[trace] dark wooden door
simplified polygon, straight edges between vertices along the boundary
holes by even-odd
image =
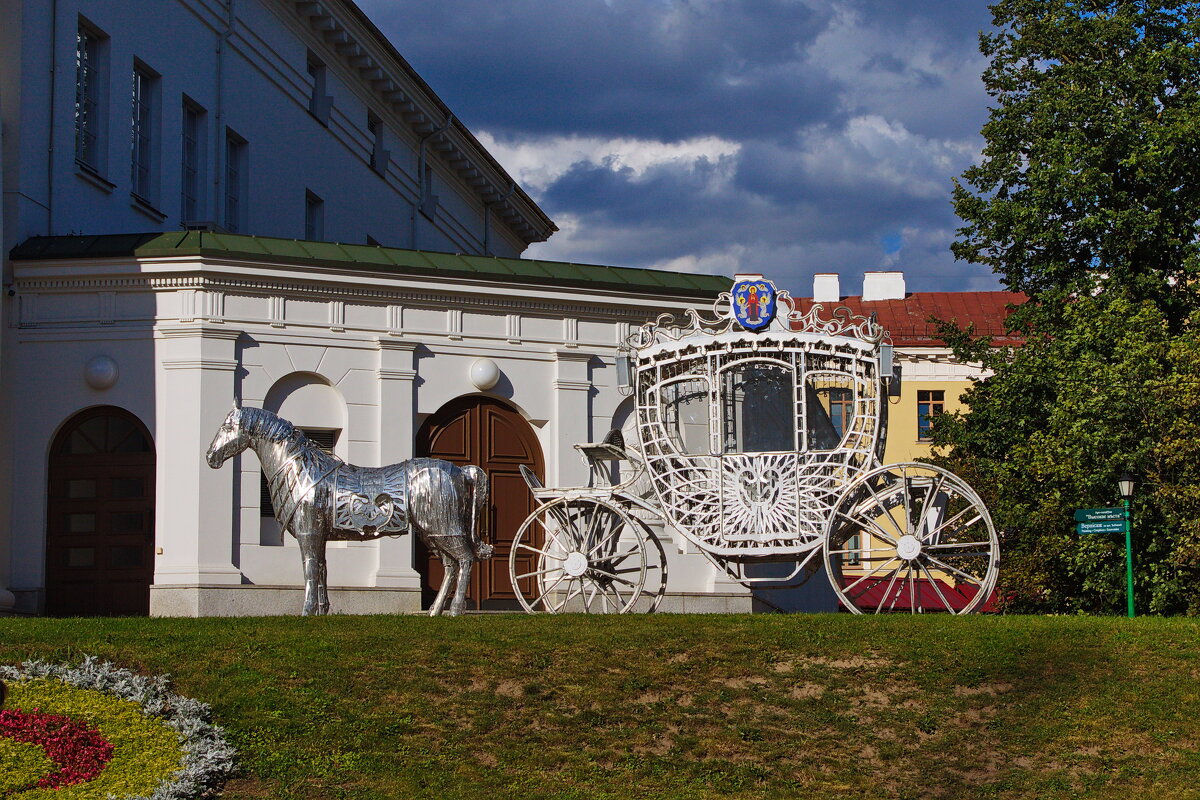
[[[473,464],[484,469],[489,479],[489,501],[481,532],[483,540],[496,548],[493,557],[474,570],[468,596],[470,609],[509,609],[520,608],[509,578],[508,561],[512,543],[518,528],[534,507],[533,498],[519,472],[519,466],[525,464],[541,478],[545,476],[542,455],[534,431],[517,411],[500,401],[491,398],[472,396],[452,401],[427,420],[418,433],[415,450],[418,456],[440,458],[460,466]],[[421,569],[423,605],[431,605],[444,573],[439,559],[427,551],[418,538],[415,564]]]
[[[49,468],[46,567],[46,612],[51,615],[74,616],[139,615],[149,614],[149,591],[153,575],[155,481],[155,454],[149,435],[137,419],[119,408],[103,407],[82,412],[66,424],[52,446]]]

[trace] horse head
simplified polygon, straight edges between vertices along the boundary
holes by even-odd
[[[206,458],[210,467],[217,469],[228,459],[246,449],[251,442],[243,424],[244,420],[244,412],[235,401],[234,406],[218,430],[207,451]]]

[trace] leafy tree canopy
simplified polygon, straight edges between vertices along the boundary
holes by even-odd
[[[1010,318],[1010,326],[1026,336],[1025,346],[998,352],[947,325],[943,333],[960,357],[983,361],[995,373],[963,396],[970,414],[942,417],[933,428],[939,460],[968,479],[987,499],[1003,535],[1002,591],[1010,609],[1118,613],[1124,608],[1124,537],[1076,536],[1071,511],[1115,502],[1115,478],[1127,468],[1140,473],[1134,542],[1138,608],[1157,613],[1200,612],[1200,192],[1200,3],[1177,0],[1001,0],[992,6],[994,30],[981,36],[981,50],[991,59],[983,80],[995,103],[985,126],[982,159],[955,184],[954,204],[964,224],[953,250],[958,258],[991,265],[1007,286],[1031,298]]]
[[[1054,314],[1068,297],[1114,284],[1126,288],[1134,298],[1152,298],[1178,327],[1196,305],[1200,264],[1197,222],[1200,217],[1200,52],[1200,3],[1173,0],[1003,0],[991,6],[995,31],[981,35],[981,50],[991,61],[982,78],[995,103],[982,132],[985,140],[981,163],[968,169],[954,188],[954,208],[965,224],[952,250],[960,259],[991,265],[1009,288],[1044,302],[1029,307]]]

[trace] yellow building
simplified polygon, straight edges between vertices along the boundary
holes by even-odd
[[[879,322],[890,334],[901,379],[894,384],[887,408],[887,438],[883,464],[917,460],[931,455],[928,433],[930,418],[936,414],[962,410],[961,396],[973,380],[985,375],[979,365],[960,362],[938,337],[934,319],[951,321],[964,328],[972,324],[976,335],[991,337],[995,345],[1019,344],[1019,340],[1005,335],[1004,322],[1012,307],[1026,300],[1024,294],[1005,291],[937,292],[907,293],[902,271],[874,271],[865,273],[860,295],[842,295],[839,274],[829,273],[815,275],[812,298],[800,298],[798,311],[806,311],[814,304],[823,305],[828,312],[840,305],[861,316],[876,315]]]

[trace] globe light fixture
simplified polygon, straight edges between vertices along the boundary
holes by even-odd
[[[474,361],[470,368],[470,379],[473,385],[480,391],[486,391],[491,389],[498,383],[501,373],[497,364],[489,358],[481,358]]]

